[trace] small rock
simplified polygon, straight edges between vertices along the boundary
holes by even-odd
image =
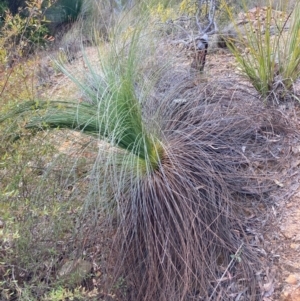
[[[300,152],[300,146],[299,145],[297,146],[292,146],[292,152],[295,154],[299,154]]]
[[[4,226],[4,223],[0,218],[0,228],[1,230]]]
[[[285,280],[285,282],[292,285],[296,285],[298,283],[299,277],[299,276],[294,274],[290,274]]]
[[[300,288],[298,288],[298,289],[287,292],[285,292],[282,294],[282,298],[279,300],[286,301],[300,301]]]
[[[296,234],[296,235],[294,239],[297,243],[298,242],[300,241],[300,233]]]
[[[80,282],[84,280],[89,274],[92,268],[92,264],[87,261],[80,259],[76,259],[78,260],[69,260],[65,262],[65,263],[58,272],[58,277],[63,281],[66,283],[73,284],[80,284]]]
[[[296,250],[296,251],[300,248],[300,244],[295,243],[291,243],[290,248]]]

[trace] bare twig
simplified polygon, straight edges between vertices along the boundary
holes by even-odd
[[[198,0],[198,7],[195,18],[196,18],[196,23],[198,27],[201,34],[205,34],[205,33],[209,35],[214,33],[217,29],[216,23],[214,19],[215,19],[216,0]],[[208,25],[203,29],[203,27],[200,23],[199,20],[199,16],[201,15],[203,7],[207,8],[206,9],[205,13],[205,17],[208,21]]]
[[[240,253],[242,246],[243,248],[243,243],[242,243],[239,248],[238,248],[236,252],[232,257],[232,258],[224,272],[221,277],[218,281],[218,282],[213,291],[208,301],[210,301],[214,295],[217,289],[227,273],[233,264]]]

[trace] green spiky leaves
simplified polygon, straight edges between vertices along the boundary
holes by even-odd
[[[239,65],[241,70],[248,78],[257,91],[266,99],[270,96],[277,101],[284,98],[289,95],[295,97],[291,91],[294,83],[300,75],[300,51],[298,46],[300,41],[299,35],[300,21],[299,17],[300,9],[299,3],[295,5],[293,11],[289,12],[286,8],[283,12],[272,9],[271,5],[267,7],[257,7],[254,11],[249,9],[243,1],[245,13],[242,26],[237,22],[236,18],[232,13],[228,5],[223,1],[228,14],[236,32],[238,41],[228,41],[229,48],[235,57]]]
[[[79,102],[47,101],[31,101],[20,104],[14,108],[6,115],[0,118],[0,123],[10,118],[18,116],[23,116],[30,112],[34,112],[27,121],[25,127],[29,129],[56,128],[66,128],[81,131],[88,135],[99,136],[100,140],[104,138],[112,145],[123,149],[145,161],[147,169],[156,169],[158,165],[163,153],[161,144],[157,138],[150,136],[143,123],[141,108],[141,102],[136,95],[135,89],[138,79],[137,67],[139,56],[138,50],[139,34],[139,30],[133,32],[129,43],[127,42],[120,47],[116,45],[105,55],[100,60],[100,72],[96,73],[91,66],[89,82],[84,81],[80,82],[74,78],[74,81],[84,93],[87,101]]]

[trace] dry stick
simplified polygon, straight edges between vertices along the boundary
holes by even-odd
[[[201,12],[201,6],[203,5],[203,1],[199,0],[198,7],[195,17],[196,19],[196,23],[200,32],[200,33],[205,34],[205,33],[209,35],[215,33],[217,30],[216,22],[214,21],[216,4],[215,1],[216,0],[211,0],[209,4],[207,2],[207,4],[206,8],[207,10],[209,5],[209,10],[207,18],[208,18],[209,23],[204,30],[203,30],[198,18],[198,16]],[[213,24],[213,29],[209,31],[209,30]]]
[[[231,260],[221,277],[218,281],[218,282],[213,291],[209,299],[207,300],[210,301],[212,297],[215,293],[218,287],[222,281],[225,275],[228,271],[231,266],[236,259],[236,257],[239,253],[241,249],[244,244],[243,242],[237,250],[235,254],[233,255]]]
[[[187,34],[189,38],[187,39],[182,39],[170,42],[173,44],[178,44],[182,43],[186,46],[190,45],[200,38],[205,34],[209,35],[214,34],[217,30],[217,26],[215,20],[214,22],[215,10],[216,3],[215,5],[215,0],[211,0],[210,4],[206,4],[210,6],[208,16],[207,16],[209,23],[203,31],[203,29],[200,23],[198,15],[202,12],[201,11],[202,1],[199,1],[198,6],[197,13],[196,11],[195,17],[196,23],[199,31],[199,35],[195,36],[191,36],[187,30],[174,22],[172,24],[181,29]],[[209,30],[210,29],[213,24],[213,29]]]
[[[1,97],[7,85],[9,79],[13,71],[13,68],[11,68],[9,73],[7,77],[3,87],[1,91],[0,95]]]

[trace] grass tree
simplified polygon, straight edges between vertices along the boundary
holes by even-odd
[[[123,28],[109,45],[100,49],[100,65],[98,69],[86,59],[89,74],[88,81],[71,76],[83,92],[87,100],[83,102],[55,102],[33,101],[20,104],[0,118],[0,122],[19,116],[26,116],[26,129],[68,128],[102,139],[109,147],[99,146],[99,155],[93,172],[96,176],[91,185],[91,193],[87,198],[86,211],[88,216],[96,207],[105,230],[100,235],[110,236],[111,243],[106,261],[108,274],[105,280],[105,293],[112,291],[120,279],[124,280],[122,300],[166,301],[173,300],[194,300],[202,298],[206,300],[232,300],[240,293],[255,301],[258,288],[254,273],[259,261],[245,234],[242,220],[236,209],[247,195],[256,196],[270,189],[263,175],[257,176],[250,167],[255,163],[271,160],[277,155],[272,147],[276,139],[271,138],[276,127],[262,109],[256,110],[247,105],[241,110],[229,101],[226,105],[205,99],[198,93],[187,96],[184,102],[173,101],[183,83],[159,99],[151,96],[162,75],[171,65],[144,72],[145,56],[149,54],[150,37],[142,26]],[[232,282],[239,283],[229,291],[222,291],[221,287],[229,287]],[[93,191],[98,191],[98,197],[92,202]]]

